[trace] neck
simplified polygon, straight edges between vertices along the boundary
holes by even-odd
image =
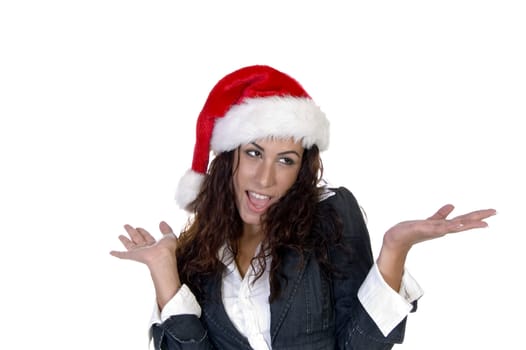
[[[243,233],[239,241],[239,245],[237,254],[235,258],[236,263],[241,276],[245,275],[255,254],[257,247],[261,243],[263,239],[263,235],[258,226],[252,225],[245,225]]]

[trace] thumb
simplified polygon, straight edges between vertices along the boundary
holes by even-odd
[[[162,234],[166,235],[167,234],[172,234],[173,232],[172,228],[164,221],[161,221],[159,225],[159,228]]]
[[[454,206],[451,204],[447,204],[443,206],[436,212],[436,213],[428,218],[428,220],[441,219],[446,219],[449,214],[454,210]]]

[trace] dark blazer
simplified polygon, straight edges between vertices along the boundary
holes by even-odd
[[[320,211],[332,207],[342,219],[344,235],[344,243],[350,248],[350,253],[339,248],[329,248],[330,261],[347,274],[343,277],[326,277],[314,256],[307,252],[304,255],[304,265],[299,264],[300,255],[292,251],[283,256],[282,272],[287,278],[287,283],[282,284],[281,296],[270,304],[272,350],[349,349],[359,350],[391,349],[394,343],[402,343],[405,327],[405,319],[385,338],[374,322],[363,308],[357,297],[358,290],[373,264],[373,259],[369,235],[361,210],[355,198],[346,188],[332,189],[336,194],[318,203]],[[167,350],[180,349],[211,349],[226,350],[251,349],[247,339],[238,332],[228,317],[221,300],[221,280],[219,278],[208,282],[203,293],[213,297],[201,302],[202,313],[201,318],[191,315],[177,315],[171,317],[161,324],[154,325],[151,330],[154,340],[155,348]],[[321,222],[316,225],[317,235],[329,231],[330,222]]]

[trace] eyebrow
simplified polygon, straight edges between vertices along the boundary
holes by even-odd
[[[293,150],[288,150],[290,151],[279,152],[278,155],[294,154],[299,158],[301,158],[300,154],[297,152]],[[260,145],[254,142],[251,142],[251,144],[257,148],[262,151],[265,151],[265,149]]]

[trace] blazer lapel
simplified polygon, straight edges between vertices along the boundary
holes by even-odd
[[[280,278],[281,286],[281,292],[279,297],[270,304],[271,320],[271,339],[274,341],[282,325],[291,306],[298,289],[301,285],[302,280],[311,255],[310,253],[304,254],[304,260],[302,266],[300,257],[297,252],[290,251],[286,254],[284,254],[283,258],[281,271],[284,277]]]
[[[210,299],[202,303],[202,318],[204,317],[209,327],[213,327],[225,335],[236,341],[239,345],[239,349],[245,348],[250,350],[250,346],[246,337],[241,334],[236,328],[226,312],[224,305],[221,300],[221,281],[220,277],[215,278],[211,278],[205,286],[206,292]]]

